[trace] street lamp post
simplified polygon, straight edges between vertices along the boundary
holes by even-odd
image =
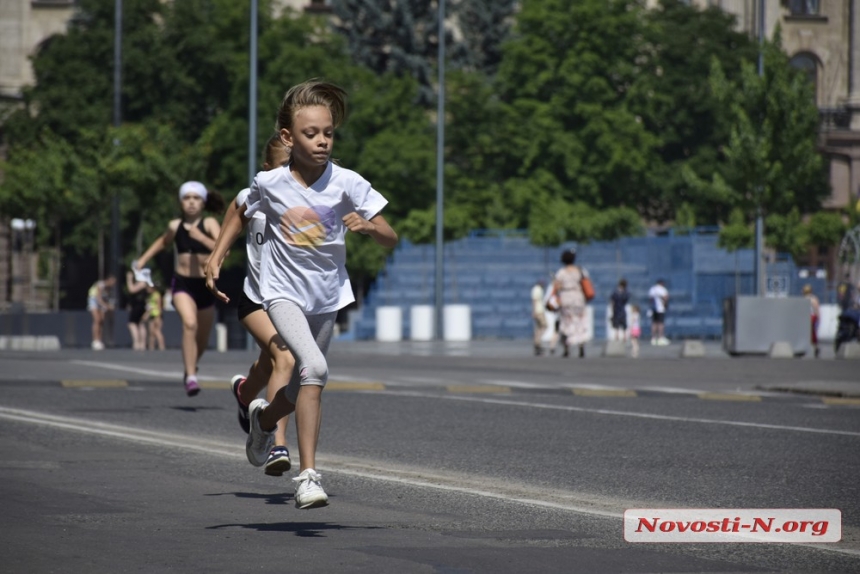
[[[444,189],[444,137],[445,109],[445,0],[439,0],[438,27],[438,89],[437,112],[437,147],[436,170],[437,185],[436,196],[436,231],[435,286],[435,335],[437,339],[442,339],[444,296],[443,298],[444,278],[443,258],[444,252],[444,211],[443,207]]]
[[[757,198],[755,228],[755,252],[754,277],[755,295],[760,296],[764,295],[765,287],[763,254],[764,240],[764,225],[762,213],[763,190],[763,185],[760,181],[757,192]],[[758,19],[759,55],[758,56],[758,76],[763,79],[764,73],[764,47],[765,25],[765,0],[759,0]]]
[[[119,128],[121,121],[122,43],[122,31],[123,5],[122,0],[115,0],[115,27],[114,50],[113,97],[113,128]],[[119,189],[113,189],[111,207],[110,252],[110,259],[108,265],[109,272],[116,280],[111,297],[114,308],[119,304],[119,273],[121,257],[120,240],[120,193]],[[106,332],[104,338],[112,343],[115,332],[114,325],[115,314],[111,311],[105,320]],[[112,142],[116,149],[121,144],[117,136]]]

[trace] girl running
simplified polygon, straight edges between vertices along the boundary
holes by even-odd
[[[182,354],[184,366],[183,384],[188,397],[199,393],[200,389],[197,379],[197,363],[207,347],[215,316],[214,298],[207,288],[202,266],[215,244],[215,239],[220,232],[220,225],[214,217],[204,217],[204,210],[220,214],[224,207],[224,200],[218,193],[208,191],[202,183],[189,180],[180,187],[179,194],[182,216],[170,221],[166,230],[132,265],[141,270],[154,255],[171,245],[175,245],[175,265],[172,286],[173,305],[179,314],[183,325],[182,342]]]
[[[261,466],[266,460],[278,420],[295,411],[301,473],[294,480],[296,484],[295,501],[298,508],[310,508],[328,505],[328,498],[320,483],[321,475],[314,470],[321,412],[321,393],[329,374],[325,355],[330,343],[337,311],[354,301],[346,267],[345,235],[347,230],[368,235],[381,245],[390,249],[397,244],[397,235],[380,213],[388,201],[357,173],[337,166],[330,161],[334,140],[334,131],[346,116],[345,92],[333,84],[312,80],[289,89],[279,110],[277,123],[282,142],[292,150],[290,165],[257,174],[245,205],[237,210],[240,217],[228,222],[206,268],[207,284],[221,300],[228,301],[215,287],[221,264],[229,246],[254,214],[261,211],[266,217],[265,242],[263,246],[260,285],[263,304],[274,326],[294,356],[297,363],[294,374],[285,390],[276,394],[271,404],[263,399],[253,400],[249,407],[250,433],[245,447],[249,460]]]
[[[259,357],[250,368],[247,377],[241,374],[233,377],[231,385],[232,393],[238,404],[238,417],[240,425],[245,432],[249,433],[248,405],[256,398],[263,388],[267,387],[267,401],[273,401],[277,392],[284,388],[291,377],[295,361],[263,309],[259,286],[262,247],[265,241],[266,218],[261,212],[257,212],[248,222],[246,242],[248,272],[238,306],[239,319],[260,347]],[[288,416],[278,420],[273,446],[264,465],[265,474],[272,476],[281,476],[292,467],[286,440]],[[290,151],[282,142],[279,135],[275,134],[267,142],[263,170],[270,170],[289,163]],[[250,189],[243,189],[230,205],[224,219],[225,229],[241,207],[245,205]]]

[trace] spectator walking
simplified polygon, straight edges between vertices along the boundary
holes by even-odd
[[[539,357],[543,352],[542,342],[543,336],[547,328],[546,309],[544,300],[545,292],[544,288],[545,282],[540,278],[534,285],[531,290],[532,315],[534,326],[534,354]]]
[[[641,336],[641,315],[639,305],[633,304],[630,309],[630,313],[628,318],[629,322],[629,333],[631,345],[631,356],[635,358],[638,357],[639,351],[639,340]]]
[[[650,288],[648,295],[651,306],[651,345],[664,346],[669,344],[668,340],[665,336],[665,316],[668,308],[669,294],[663,279],[658,279],[654,285]]]
[[[626,341],[628,334],[628,325],[626,307],[629,300],[629,294],[627,290],[627,280],[621,279],[610,297],[612,314],[611,319],[611,324],[613,332],[613,337],[616,341],[621,340]]]
[[[127,305],[128,311],[128,319],[127,323],[132,343],[132,350],[146,350],[146,345],[147,333],[146,324],[143,318],[146,312],[148,284],[144,281],[136,279],[133,271],[129,270],[126,274],[126,288],[128,299]]]
[[[820,352],[818,341],[818,337],[817,333],[819,324],[820,310],[820,303],[818,298],[813,292],[811,285],[807,284],[802,287],[803,296],[809,300],[810,304],[811,338],[811,342],[814,352],[814,357],[818,359]]]
[[[91,349],[99,351],[104,350],[103,335],[105,315],[112,307],[110,300],[110,290],[116,285],[116,278],[112,275],[110,275],[103,280],[96,281],[88,291],[87,308],[91,314],[92,320],[91,332],[92,336]]]
[[[563,357],[568,357],[570,353],[570,345],[578,345],[580,358],[585,357],[585,344],[589,339],[589,335],[586,314],[586,300],[580,284],[585,272],[575,264],[576,258],[576,253],[574,249],[567,249],[561,255],[562,266],[556,274],[553,286],[559,297],[561,306],[559,310],[560,318],[559,330],[564,342],[564,350]]]

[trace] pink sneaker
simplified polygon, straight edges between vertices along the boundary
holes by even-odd
[[[190,375],[186,377],[184,385],[187,396],[192,397],[198,394],[201,390],[199,385],[194,375]]]

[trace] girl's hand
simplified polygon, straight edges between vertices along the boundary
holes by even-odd
[[[219,277],[220,271],[220,265],[216,264],[214,258],[210,257],[206,264],[204,269],[206,280],[206,286],[215,297],[224,303],[229,303],[230,300],[228,296],[217,288],[216,282]]]
[[[343,221],[349,230],[371,236],[378,244],[386,248],[393,248],[396,244],[398,240],[397,235],[381,214],[377,214],[369,221],[364,218],[354,211],[343,217]]]
[[[344,223],[350,231],[367,234],[375,229],[375,225],[361,216],[357,212],[352,212],[343,217],[343,221]]]

